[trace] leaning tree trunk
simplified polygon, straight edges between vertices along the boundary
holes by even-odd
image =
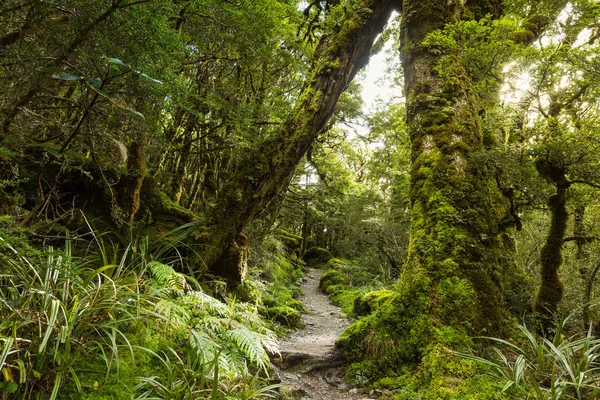
[[[246,242],[245,237],[240,235],[241,231],[275,198],[286,188],[297,165],[327,123],[340,96],[356,74],[368,61],[372,45],[388,20],[396,4],[396,0],[364,0],[346,8],[344,19],[334,28],[332,33],[323,37],[314,53],[312,67],[297,105],[289,118],[283,123],[278,135],[266,140],[260,147],[259,152],[250,154],[239,164],[236,176],[232,177],[222,191],[221,199],[210,213],[211,219],[202,236],[202,263],[209,266],[210,270],[217,274],[238,279],[243,276],[243,264],[237,263],[230,253],[243,254],[237,241]]]
[[[480,18],[489,12],[497,16],[501,14],[501,0],[471,2],[404,0],[401,47],[407,103],[407,122],[412,146],[410,199],[412,208],[408,265],[400,279],[400,293],[407,296],[405,307],[419,310],[427,315],[429,328],[422,327],[425,336],[437,328],[446,327],[469,334],[478,333],[495,334],[501,331],[505,318],[501,290],[501,269],[498,262],[498,255],[501,248],[498,238],[498,216],[494,209],[494,189],[490,172],[476,157],[483,149],[483,134],[476,97],[473,93],[471,79],[466,72],[459,69],[442,78],[435,70],[442,56],[428,50],[422,43],[427,35],[449,23],[464,19]]]

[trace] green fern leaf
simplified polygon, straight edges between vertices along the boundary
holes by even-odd
[[[262,338],[260,334],[249,330],[245,328],[241,328],[228,331],[228,336],[248,359],[252,363],[256,364],[259,368],[266,369],[268,365],[269,361],[268,355],[262,345]]]
[[[156,303],[155,307],[155,311],[159,314],[165,317],[165,318],[171,325],[176,326],[185,326],[190,319],[190,315],[185,309],[185,308],[173,301],[166,299],[162,299]]]
[[[161,263],[157,261],[153,261],[148,264],[148,267],[152,273],[154,277],[159,283],[166,284],[168,288],[182,296],[187,288],[187,283],[186,279],[184,275],[175,271],[171,266]]]

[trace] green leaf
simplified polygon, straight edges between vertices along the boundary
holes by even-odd
[[[153,82],[157,83],[162,84],[163,82],[157,79],[151,77],[144,73],[141,73],[140,71],[139,75]]]
[[[8,382],[6,386],[4,388],[4,392],[9,393],[16,393],[18,389],[18,384],[15,382]]]
[[[88,87],[97,93],[106,98],[110,98],[110,94],[103,90],[102,90],[94,84],[88,83]]]
[[[145,119],[144,115],[138,111],[137,111],[133,109],[128,109],[128,111],[132,113],[141,117],[141,118]]]
[[[102,86],[102,82],[98,79],[94,78],[88,78],[90,77],[86,78],[86,82],[92,85],[97,87],[101,87]]]
[[[75,75],[65,71],[60,71],[62,72],[57,72],[52,74],[53,78],[62,80],[73,81],[81,80],[82,78],[81,76]]]
[[[129,68],[129,66],[122,61],[118,59],[114,58],[108,58],[108,61],[111,63],[115,64]]]

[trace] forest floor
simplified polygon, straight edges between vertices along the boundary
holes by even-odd
[[[350,323],[342,314],[341,310],[330,302],[327,296],[319,290],[319,282],[324,270],[307,269],[302,285],[303,294],[300,300],[305,304],[308,311],[303,317],[306,328],[295,332],[288,338],[280,342],[281,358],[273,361],[278,368],[281,381],[285,385],[283,389],[290,398],[304,400],[353,400],[370,399],[376,397],[363,389],[354,388],[344,380],[346,372],[343,363],[343,358],[335,346],[335,342]]]

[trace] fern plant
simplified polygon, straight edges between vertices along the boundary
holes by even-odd
[[[275,336],[257,315],[255,307],[245,303],[233,302],[226,304],[202,292],[197,281],[174,270],[170,263],[181,262],[174,245],[165,251],[145,237],[137,238],[121,247],[120,240],[112,240],[106,235],[94,235],[96,249],[82,259],[72,258],[69,240],[62,252],[52,249],[34,250],[25,243],[15,248],[1,240],[0,262],[0,398],[42,398],[59,399],[66,393],[77,392],[80,397],[91,391],[111,391],[110,385],[120,383],[121,372],[129,378],[126,389],[128,399],[135,393],[139,398],[251,398],[268,396],[272,391],[264,379],[269,363],[268,353],[278,353]],[[37,254],[31,259],[27,254]],[[163,367],[156,369],[157,362]]]
[[[147,264],[155,283],[152,290],[158,299],[155,303],[154,313],[161,318],[163,327],[174,335],[185,338],[179,353],[170,350],[153,354],[168,372],[163,376],[142,377],[137,387],[139,398],[180,398],[185,391],[185,396],[218,396],[218,398],[233,398],[222,390],[227,387],[239,385],[246,387],[249,381],[254,381],[258,386],[249,385],[248,393],[255,391],[259,394],[265,385],[262,381],[253,379],[248,367],[267,377],[269,364],[269,353],[278,353],[276,336],[258,316],[254,307],[248,304],[233,302],[226,304],[202,292],[197,285],[188,283],[186,277],[176,271],[169,265],[154,261]]]
[[[265,326],[251,305],[233,302],[228,305],[198,290],[191,290],[184,276],[168,265],[157,262],[150,262],[148,267],[157,281],[170,289],[156,305],[155,311],[171,326],[190,330],[188,343],[200,358],[206,362],[215,359],[217,353],[220,353],[218,367],[229,374],[239,375],[247,361],[266,372],[269,364],[269,353],[279,353],[275,334]]]

